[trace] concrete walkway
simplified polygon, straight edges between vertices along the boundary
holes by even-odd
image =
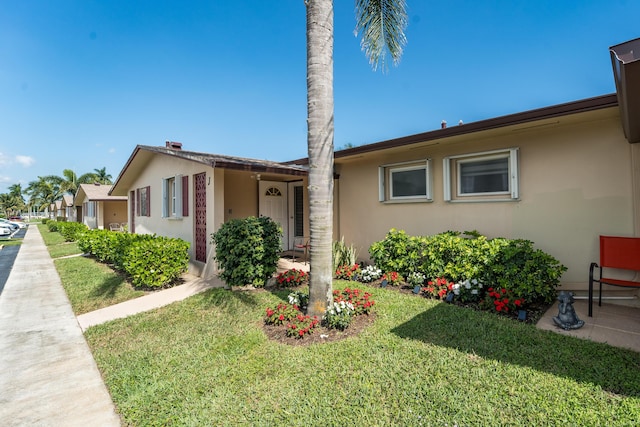
[[[28,229],[0,296],[0,426],[120,426],[120,420],[64,291],[56,270],[37,228],[33,226]]]
[[[182,285],[163,290],[91,312],[77,316],[77,320],[83,332],[89,327],[100,324],[113,320],[130,316],[138,313],[147,311],[167,305],[177,301],[180,301],[208,289],[216,287],[224,287],[225,285],[219,278],[215,277],[208,280],[197,278]]]
[[[640,352],[640,308],[615,304],[604,303],[599,307],[596,296],[593,306],[593,317],[588,317],[588,302],[584,299],[577,300],[573,305],[578,318],[585,321],[584,326],[579,329],[566,331],[556,326],[552,319],[559,314],[558,301],[553,305],[538,322],[536,326],[541,329],[575,337],[605,343],[612,346],[624,348]]]

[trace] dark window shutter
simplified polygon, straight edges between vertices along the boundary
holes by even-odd
[[[189,180],[187,175],[183,176],[182,177],[182,216],[184,217],[188,217],[189,213],[188,194],[188,186]]]
[[[150,207],[151,203],[150,202],[150,186],[147,186],[146,188],[147,192],[146,203],[147,207],[146,212],[147,212],[147,216],[151,217]]]
[[[139,216],[140,216],[140,194],[140,189],[136,189],[136,194],[135,199],[136,197],[136,204],[135,202],[136,208],[136,215]]]

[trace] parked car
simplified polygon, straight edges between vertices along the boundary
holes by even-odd
[[[2,224],[0,224],[0,237],[4,237],[11,236],[13,232],[10,228],[5,226]]]
[[[14,222],[3,218],[0,218],[0,224],[3,225],[7,226],[13,231],[17,230],[17,229],[21,228],[19,223]]]

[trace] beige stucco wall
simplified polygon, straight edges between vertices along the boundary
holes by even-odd
[[[224,202],[225,209],[224,216],[224,221],[258,215],[258,182],[252,174],[238,171],[225,171],[224,192],[225,197]]]
[[[523,125],[454,137],[420,148],[416,145],[388,151],[366,154],[354,159],[336,159],[339,178],[340,230],[348,243],[354,243],[360,250],[360,258],[368,260],[368,247],[374,242],[382,239],[392,226],[413,235],[428,235],[450,230],[476,230],[489,237],[523,238],[533,240],[537,247],[551,254],[569,268],[562,278],[563,288],[586,289],[589,263],[598,259],[598,234],[634,236],[631,146],[624,138],[616,108],[538,123]],[[443,157],[498,149],[519,147],[519,201],[497,202],[445,202],[443,198]],[[390,163],[432,158],[433,202],[384,204],[378,201],[378,166]]]
[[[110,223],[126,223],[128,220],[127,201],[105,201],[99,203],[100,214],[99,219],[100,227],[103,228],[108,229]]]

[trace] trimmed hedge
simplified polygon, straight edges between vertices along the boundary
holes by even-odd
[[[103,230],[89,230],[80,236],[78,243],[80,250],[95,257],[98,261],[111,264],[117,269],[122,271],[130,277],[133,286],[153,288],[164,287],[172,284],[179,278],[181,274],[187,271],[189,258],[188,254],[189,242],[179,239],[147,234],[133,234]]]
[[[76,222],[68,222],[57,222],[57,231],[64,237],[67,242],[77,241],[84,232],[88,231],[88,228],[85,224]],[[52,221],[48,224],[56,223]]]
[[[566,269],[557,259],[534,247],[533,241],[519,239],[512,240],[503,238],[488,239],[476,232],[467,232],[463,233],[450,231],[431,236],[409,236],[402,230],[391,229],[384,240],[372,244],[368,251],[376,266],[385,272],[397,272],[407,278],[411,272],[422,272],[430,281],[441,277],[454,282],[476,279],[482,281],[487,287],[494,286],[510,290],[516,298],[523,298],[527,303],[538,302],[552,303],[556,296],[556,290],[561,276]]]

